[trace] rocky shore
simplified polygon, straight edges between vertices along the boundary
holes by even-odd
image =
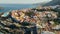
[[[33,29],[36,26],[38,34],[44,34],[44,33],[46,34],[46,32],[48,32],[47,34],[50,33],[50,34],[55,34],[56,33],[56,34],[60,34],[59,32],[60,32],[60,29],[59,26],[60,26],[59,11],[58,10],[57,11],[55,9],[58,9],[57,7],[56,8],[54,8],[52,6],[45,6],[43,7],[41,6],[41,7],[37,7],[37,8],[22,9],[22,10],[13,10],[11,12],[0,13],[0,30],[2,33],[4,33],[4,34],[25,34],[25,33],[28,33],[29,34],[28,32],[25,32],[26,31],[26,28],[29,31],[31,30],[32,31],[32,29],[35,30]],[[31,34],[33,34],[32,32]],[[42,32],[44,32],[42,33]],[[51,33],[52,32],[52,33]]]

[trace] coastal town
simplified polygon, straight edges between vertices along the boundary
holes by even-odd
[[[31,8],[18,10],[13,10],[8,12],[0,13],[0,31],[4,33],[5,34],[60,34],[60,23],[59,12],[55,10],[52,6],[43,6],[45,7],[40,6],[36,8]]]

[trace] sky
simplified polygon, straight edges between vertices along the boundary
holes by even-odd
[[[40,3],[52,1],[53,0],[0,0],[0,4],[29,4]]]

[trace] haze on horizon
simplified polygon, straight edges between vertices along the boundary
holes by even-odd
[[[0,0],[0,4],[32,4],[39,3],[43,3],[53,1],[51,0]]]

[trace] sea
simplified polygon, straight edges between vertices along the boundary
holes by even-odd
[[[1,7],[4,9],[0,9],[0,12],[7,12],[13,10],[17,10],[29,8],[34,8],[40,5],[32,4],[0,4],[0,8]]]

